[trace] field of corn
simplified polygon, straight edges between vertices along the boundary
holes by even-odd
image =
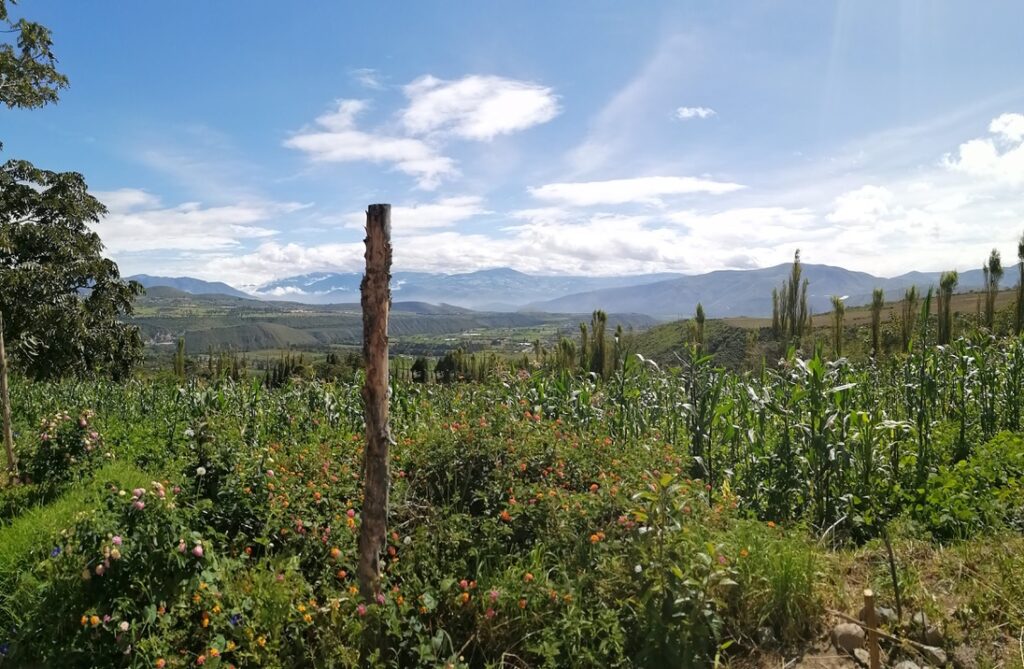
[[[429,384],[395,381],[392,390],[392,487],[383,597],[362,602],[354,582],[363,436],[360,382],[295,381],[269,391],[258,381],[156,379],[128,382],[12,383],[12,401],[22,484],[0,489],[0,667],[347,667],[362,666],[651,667],[756,666],[767,657],[789,657],[826,635],[832,608],[856,615],[858,590],[870,585],[901,614],[886,627],[898,638],[910,633],[910,612],[924,612],[941,626],[940,647],[972,653],[977,666],[1017,666],[1017,638],[1024,625],[1024,443],[1021,408],[1024,391],[1024,340],[976,336],[941,347],[916,343],[908,354],[855,364],[793,353],[755,373],[726,373],[692,347],[675,369],[663,369],[635,354],[607,379],[563,371],[498,370],[483,382]],[[912,648],[892,645],[889,658],[914,657]],[[895,548],[891,565],[883,543]]]

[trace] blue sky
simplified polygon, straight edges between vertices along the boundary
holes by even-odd
[[[888,276],[906,271],[977,268],[994,245],[1012,262],[1024,223],[1024,4],[1017,2],[660,2],[456,3],[220,2],[142,3],[22,0],[14,14],[42,22],[54,31],[55,50],[72,83],[58,104],[39,111],[0,111],[4,156],[26,158],[45,168],[81,171],[111,212],[96,228],[124,273],[185,274],[247,286],[294,274],[327,270],[358,271],[362,266],[361,212],[369,202],[392,202],[396,269],[456,272],[504,265],[536,273],[622,274],[659,271],[699,272],[788,262],[797,246],[807,262],[835,264]]]

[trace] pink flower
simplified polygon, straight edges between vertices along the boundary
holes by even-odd
[[[376,600],[379,605],[383,605],[385,602],[385,598],[384,594],[380,593],[378,593],[376,597]]]
[[[363,604],[359,604],[356,610],[358,615],[361,617],[366,615],[367,609],[365,605]]]
[[[196,660],[196,665],[204,665],[206,661],[206,659],[205,655],[199,655]]]
[[[496,613],[496,611],[492,608],[488,608],[485,614],[486,619],[491,619],[495,617]]]
[[[354,518],[355,514],[355,513],[354,509],[349,508],[346,513],[349,518]]]
[[[134,498],[141,498],[145,493],[146,492],[144,488],[137,488],[133,489],[132,494]]]
[[[136,500],[133,504],[133,507],[138,510],[142,510],[145,506],[144,502],[140,500]]]
[[[183,553],[187,550],[187,548],[186,544],[183,539],[181,540],[180,540],[177,548],[178,552]]]
[[[112,539],[112,543],[117,546],[121,546],[123,542],[123,538],[119,535],[115,535]]]
[[[496,602],[499,597],[499,591],[492,589],[489,593],[489,595],[491,602]]]
[[[271,468],[266,471],[266,475],[269,477],[274,477],[274,472]]]
[[[191,551],[193,555],[197,558],[202,558],[204,554],[204,550],[201,544],[196,544]]]
[[[469,585],[468,581],[466,579],[462,579],[461,581],[460,579],[459,585],[460,589],[464,590],[468,590]]]

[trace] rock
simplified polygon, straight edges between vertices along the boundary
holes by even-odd
[[[895,665],[894,669],[920,669],[919,665],[912,661],[908,660],[903,660]]]
[[[833,628],[832,635],[832,639],[837,649],[851,654],[857,648],[863,648],[865,637],[865,632],[860,626],[854,623],[840,623]]]
[[[975,649],[966,645],[960,645],[952,652],[952,662],[956,669],[978,669],[979,665],[977,658],[977,653]]]
[[[918,649],[930,663],[938,667],[942,667],[946,665],[948,660],[946,652],[942,648],[931,646],[922,646]]]
[[[915,630],[923,630],[928,626],[930,621],[924,612],[919,612],[914,614],[911,620],[911,627]]]
[[[856,648],[853,650],[853,654],[858,663],[864,666],[870,666],[870,653],[866,649],[860,648]]]
[[[895,610],[887,607],[876,607],[876,615],[881,624],[882,623],[891,626],[895,625],[897,622],[897,616]]]

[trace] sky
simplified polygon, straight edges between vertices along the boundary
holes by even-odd
[[[112,0],[21,0],[12,12],[52,28],[55,51],[71,83],[58,104],[39,110],[0,110],[1,159],[24,158],[46,169],[80,171],[110,212],[94,227],[124,274],[185,275],[250,287],[278,278],[317,271],[362,271],[364,210],[369,203],[391,203],[395,269],[453,273],[503,266],[538,274],[610,275],[754,268],[788,262],[798,247],[803,260],[891,276],[905,272],[978,269],[994,247],[1012,264],[1024,222],[1024,3],[915,0],[672,2],[571,1],[543,3],[421,1],[400,3],[278,2],[240,0],[123,3]]]

